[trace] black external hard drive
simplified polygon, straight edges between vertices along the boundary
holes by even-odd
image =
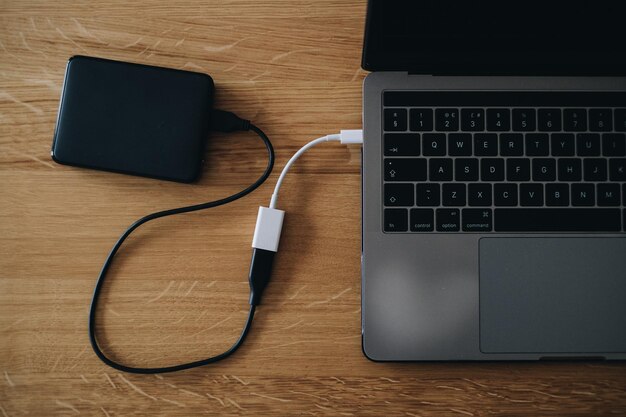
[[[201,169],[204,147],[208,135],[214,92],[213,80],[207,74],[80,56],[74,56],[68,61],[52,148],[52,157],[57,163],[182,182],[193,182],[198,176]]]

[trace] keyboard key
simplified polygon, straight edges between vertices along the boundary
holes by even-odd
[[[460,230],[460,214],[459,209],[436,209],[436,225],[437,231],[446,232],[456,232]]]
[[[487,131],[510,131],[510,109],[487,109]]]
[[[441,131],[457,131],[459,126],[459,113],[458,109],[444,108],[446,109],[435,109],[435,124],[436,130]]]
[[[573,134],[560,134],[556,133],[551,135],[552,156],[575,156],[575,142]]]
[[[600,134],[577,134],[577,156],[600,156]]]
[[[385,181],[426,181],[427,165],[426,159],[420,158],[386,158],[384,162],[385,169],[384,176]]]
[[[388,133],[384,135],[384,156],[420,156],[420,138],[419,134]]]
[[[474,139],[474,154],[477,156],[497,156],[497,134],[475,134]]]
[[[490,232],[492,229],[492,213],[491,209],[462,209],[462,230],[468,232]]]
[[[413,206],[414,200],[414,188],[413,184],[405,184],[384,184],[384,202],[385,206]]]
[[[585,109],[565,109],[563,112],[563,118],[564,130],[571,132],[579,132],[587,130],[587,113]]]
[[[518,203],[518,199],[517,184],[494,184],[494,205],[499,206],[516,206]]]
[[[452,184],[444,184],[442,188],[442,205],[444,206],[451,207],[466,206],[466,189],[465,184],[454,183]]]
[[[413,232],[429,232],[434,231],[434,214],[433,209],[410,209],[410,230]]]
[[[515,158],[511,158],[506,160],[507,177],[507,181],[530,181],[530,159]]]
[[[548,134],[526,134],[525,138],[526,152],[526,156],[549,156],[549,139]]]
[[[626,156],[626,134],[621,134],[603,134],[602,136],[603,156]]]
[[[533,170],[532,177],[533,181],[556,181],[556,160],[551,158],[538,158],[532,160]]]
[[[446,156],[446,135],[439,133],[435,133],[433,134],[424,134],[422,138],[423,140],[423,156]]]
[[[455,161],[455,181],[478,181],[479,177],[479,163],[478,159],[464,158],[457,158]]]
[[[407,231],[408,227],[408,217],[406,209],[401,209],[396,208],[392,209],[384,209],[384,232],[403,232]]]
[[[612,120],[612,111],[609,109],[589,109],[589,131],[608,131],[612,130],[613,125]]]
[[[622,108],[624,109],[615,109],[614,114],[615,112],[614,119],[614,130],[620,132],[626,132],[626,109]]]
[[[566,158],[558,159],[558,177],[559,181],[580,181],[582,178],[581,159]]]
[[[494,216],[494,227],[496,232],[581,232],[594,231],[603,232],[621,231],[621,214],[619,209],[578,208],[574,209],[567,208],[561,209],[531,208],[496,209]]]
[[[606,159],[596,158],[584,158],[583,161],[584,181],[607,181],[607,163]]]
[[[573,206],[591,206],[595,205],[595,188],[593,184],[571,184],[571,202]]]
[[[490,182],[497,181],[504,181],[504,159],[498,159],[486,158],[481,160],[481,180]]]
[[[534,184],[520,184],[520,206],[543,206],[544,200],[543,184]]]
[[[484,109],[461,109],[461,129],[464,131],[484,131]]]
[[[569,206],[569,188],[568,184],[546,184],[546,193],[545,198],[547,206]]]
[[[561,131],[561,109],[538,109],[538,131]]]
[[[535,109],[515,109],[512,111],[513,127],[513,131],[534,131],[536,128],[536,114]]]
[[[613,158],[609,160],[609,177],[610,181],[617,181],[622,182],[626,181],[626,158]]]
[[[416,185],[416,205],[419,206],[434,207],[440,205],[440,185],[436,183],[421,183]]]
[[[597,184],[597,202],[598,206],[620,206],[620,188],[618,184]]]
[[[468,184],[468,206],[492,206],[492,192],[490,184],[484,184],[481,183],[477,184]]]
[[[448,135],[448,154],[451,156],[472,156],[472,138],[471,134],[461,133],[452,133]]]
[[[433,109],[414,108],[409,110],[410,131],[433,131]]]
[[[384,109],[384,131],[405,131],[407,128],[407,109]]]
[[[500,134],[500,155],[505,156],[522,156],[524,151],[523,150],[523,134],[514,133],[512,134]]]
[[[433,158],[429,160],[429,181],[452,181],[453,177],[453,160],[448,158]]]

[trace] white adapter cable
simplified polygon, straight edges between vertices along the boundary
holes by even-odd
[[[287,162],[278,179],[268,207],[259,207],[258,215],[252,244],[253,252],[249,276],[251,290],[250,299],[250,305],[258,305],[263,291],[269,281],[271,273],[273,258],[278,249],[285,212],[276,208],[279,191],[287,173],[296,160],[309,149],[321,143],[335,141],[344,144],[363,144],[363,130],[341,130],[339,134],[332,134],[318,138],[309,142],[297,151]]]

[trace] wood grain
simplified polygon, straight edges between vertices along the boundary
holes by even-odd
[[[65,63],[75,53],[208,72],[218,85],[217,105],[251,119],[266,130],[277,148],[278,168],[307,140],[338,129],[360,127],[362,70],[360,60],[365,1],[179,1],[173,2],[105,0],[93,2],[2,0],[0,10],[0,416],[94,415],[99,416],[146,415],[341,415],[440,416],[524,415],[626,415],[626,366],[622,363],[508,363],[406,364],[370,363],[360,349],[360,151],[330,144],[311,151],[295,167],[285,184],[281,204],[288,214],[275,273],[246,344],[231,358],[219,364],[176,374],[144,376],[122,374],[102,365],[90,350],[87,335],[87,311],[95,279],[110,245],[129,223],[147,212],[220,198],[245,186],[261,172],[265,163],[259,140],[246,134],[211,136],[203,178],[196,185],[183,185],[54,165],[49,154]],[[257,205],[267,204],[277,172],[268,183],[242,201],[206,212],[160,220],[139,230],[118,257],[105,290],[101,315],[102,339],[109,354],[134,365],[162,365],[205,357],[231,344],[245,320],[248,293],[246,278]]]

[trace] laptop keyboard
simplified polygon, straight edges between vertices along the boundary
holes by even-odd
[[[383,94],[383,232],[435,233],[446,232],[623,232],[626,224],[626,93],[590,92],[438,92],[388,91]]]

